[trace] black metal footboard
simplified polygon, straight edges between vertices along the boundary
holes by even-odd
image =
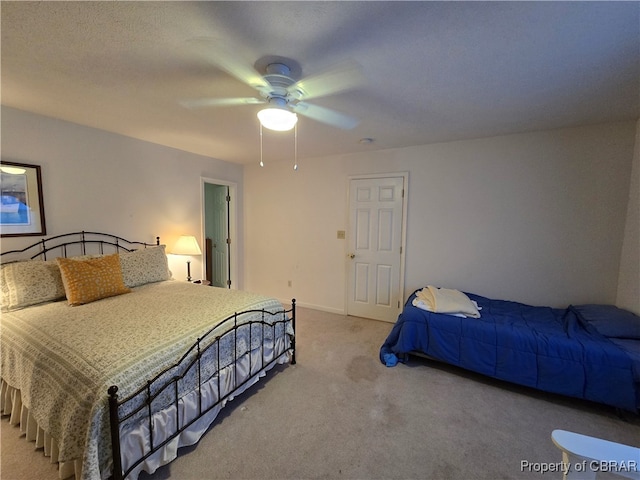
[[[205,415],[217,408],[221,408],[229,397],[257,376],[262,374],[284,355],[291,354],[291,364],[296,364],[295,342],[296,300],[292,299],[292,307],[274,313],[264,310],[250,310],[233,314],[203,334],[177,363],[150,379],[135,392],[123,399],[119,399],[117,385],[108,388],[110,429],[113,458],[113,480],[122,480],[135,470],[140,468],[140,464],[165,447]],[[140,458],[124,466],[121,445],[121,429],[137,424],[148,431],[149,444]],[[154,428],[153,415],[160,410],[174,412],[175,420],[170,429],[166,428],[160,441],[154,441]],[[181,403],[184,409],[187,396],[197,404],[196,413],[180,419]],[[239,362],[248,367],[248,374],[241,379],[238,370]],[[231,353],[232,359],[221,355],[221,349]],[[223,376],[229,383],[223,387]],[[251,320],[244,320],[248,316],[252,316]]]

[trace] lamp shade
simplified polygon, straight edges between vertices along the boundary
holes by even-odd
[[[182,235],[177,241],[171,253],[179,255],[201,255],[201,251],[197,241],[194,236],[186,235]]]
[[[279,131],[287,131],[292,129],[296,125],[298,118],[296,114],[288,110],[281,108],[271,107],[260,110],[257,115],[262,126],[269,129]]]

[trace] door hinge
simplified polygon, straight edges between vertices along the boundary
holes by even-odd
[[[231,280],[230,279],[226,281],[228,282],[226,282],[228,287],[230,288],[231,286]]]
[[[402,254],[403,250],[401,245],[400,248],[400,254]]]
[[[231,240],[232,239],[228,238],[227,237],[226,242],[229,246],[231,244]]]
[[[226,202],[227,202],[229,203],[231,199],[230,195],[227,195],[226,198]]]
[[[400,308],[400,302],[398,299],[398,308]]]

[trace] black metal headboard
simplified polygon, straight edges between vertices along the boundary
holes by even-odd
[[[115,235],[103,233],[81,231],[44,238],[37,242],[20,250],[13,250],[0,253],[0,259],[2,263],[7,263],[20,260],[35,259],[47,260],[47,258],[66,257],[80,255],[114,253],[125,251],[132,251],[143,248],[160,245],[160,237],[156,237],[156,244],[134,241],[130,241]]]

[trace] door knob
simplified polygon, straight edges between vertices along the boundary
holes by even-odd
[[[351,253],[353,254],[351,254],[348,256],[352,259],[355,258],[355,254]]]

